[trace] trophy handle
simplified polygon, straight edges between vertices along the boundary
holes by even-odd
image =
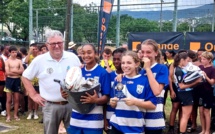
[[[56,83],[60,84],[61,88],[66,91],[68,91],[65,85],[66,84],[63,84],[60,80],[56,79],[54,79],[54,82],[58,82]]]

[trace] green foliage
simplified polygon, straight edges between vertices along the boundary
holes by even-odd
[[[177,28],[177,31],[180,32],[188,32],[190,29],[190,24],[188,22],[184,22],[184,23],[179,24]]]
[[[198,25],[195,29],[196,32],[211,32],[211,24],[202,24]]]
[[[42,34],[45,27],[48,27],[54,29],[59,30],[64,33],[65,29],[66,13],[67,0],[33,0],[33,19],[34,35],[37,31]],[[28,40],[29,22],[29,0],[0,0],[0,20],[6,25],[14,38],[20,38],[24,40]],[[73,34],[74,42],[84,42],[95,43],[97,42],[98,26],[98,6],[97,8],[93,2],[89,6],[83,7],[78,4],[74,4],[73,25]],[[150,21],[144,18],[139,18],[137,19],[127,15],[121,15],[120,20],[120,42],[124,42],[127,41],[127,34],[130,32],[160,32],[159,22],[154,21]],[[107,39],[115,42],[116,38],[116,15],[112,15],[110,21],[108,30]],[[195,29],[195,31],[203,32],[207,31],[211,31],[211,27],[210,24],[199,24]],[[178,25],[177,31],[181,32],[190,31],[190,25],[186,22]],[[162,22],[162,32],[168,32],[172,31],[172,22]],[[38,29],[36,29],[36,11],[38,8]]]

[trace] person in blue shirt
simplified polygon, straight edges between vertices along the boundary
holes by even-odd
[[[110,99],[110,103],[111,107],[115,108],[114,114],[111,116],[110,123],[112,125],[112,129],[110,130],[110,134],[119,134],[130,133],[134,134],[140,133],[144,133],[144,114],[146,109],[155,109],[157,101],[150,87],[147,77],[140,74],[137,70],[139,66],[140,62],[140,61],[136,53],[131,51],[126,51],[128,52],[123,53],[121,61],[121,66],[125,76],[122,79],[121,87],[117,85],[121,84],[115,81],[114,84],[115,89],[110,91],[114,91],[114,95],[116,95],[116,96]],[[117,94],[121,92],[121,96],[117,96],[120,94]]]
[[[81,96],[80,100],[83,103],[95,103],[96,107],[91,111],[87,114],[82,114],[75,110],[72,111],[70,122],[70,125],[68,129],[69,134],[103,134],[104,121],[103,108],[103,104],[105,104],[108,102],[109,98],[110,91],[111,85],[110,77],[109,73],[96,62],[96,50],[94,46],[90,44],[85,44],[87,45],[83,45],[82,49],[83,55],[82,57],[85,64],[85,65],[82,69],[82,74],[85,79],[89,78],[98,79],[99,83],[100,83],[101,89],[99,93],[94,92],[94,95],[86,94],[86,96]]]
[[[112,54],[113,58],[113,65],[115,66],[116,70],[111,72],[110,74],[111,80],[111,90],[115,90],[113,89],[114,81],[115,79],[118,74],[123,74],[123,72],[121,66],[121,59],[122,53],[126,51],[126,49],[122,48],[118,48],[114,50]],[[114,112],[114,108],[112,108],[109,104],[108,102],[106,110],[106,119],[104,120],[105,125],[104,128],[105,126],[104,131],[105,129],[106,133],[109,133],[109,129],[111,129],[111,126],[109,122],[110,118]],[[110,98],[114,97],[114,94],[110,94]]]
[[[188,64],[189,60],[188,53],[183,51],[181,52],[179,52],[175,55],[174,60],[173,67],[174,65],[174,72],[175,86],[177,87],[178,93],[178,98],[182,107],[182,115],[180,121],[180,134],[184,134],[186,131],[188,120],[191,114],[194,100],[193,101],[192,87],[200,82],[201,82],[202,79],[200,78],[191,83],[187,84],[186,85],[183,81],[183,79],[187,73],[186,69],[184,69]]]
[[[161,58],[161,53],[158,47],[158,43],[155,41],[151,39],[146,39],[148,40],[143,41],[141,45],[142,56],[142,60],[144,63],[142,71],[139,73],[141,74],[148,77],[149,81],[149,84],[153,92],[157,99],[157,105],[155,110],[148,110],[146,111],[145,120],[146,123],[145,128],[146,129],[145,133],[148,134],[162,134],[162,132],[165,127],[164,112],[163,113],[164,98],[165,88],[164,87],[169,84],[168,81],[168,69],[166,65],[162,64],[160,64]]]

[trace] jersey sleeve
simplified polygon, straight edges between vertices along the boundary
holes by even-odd
[[[110,74],[106,71],[104,71],[101,75],[100,79],[99,79],[101,86],[101,91],[102,95],[110,95],[111,87],[111,83]]]
[[[147,90],[146,93],[145,101],[151,101],[156,107],[157,103],[157,98],[156,97],[153,93],[151,89],[149,84],[145,87],[147,87],[146,90]]]
[[[156,79],[159,84],[169,85],[167,84],[169,84],[168,80],[169,82],[168,78],[169,72],[167,66],[163,65],[160,70],[158,74],[156,75]]]
[[[183,72],[180,68],[176,68],[175,73],[175,77],[178,83],[182,83],[184,74]]]

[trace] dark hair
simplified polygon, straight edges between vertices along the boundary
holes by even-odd
[[[192,62],[194,62],[198,60],[198,58],[197,53],[191,50],[186,51],[188,52],[188,57],[192,59]]]
[[[91,46],[95,54],[97,53],[96,48],[93,44],[84,44],[83,46],[82,44],[82,49],[83,51],[83,47],[88,45]],[[99,57],[96,56],[95,59],[98,64],[99,61]]]
[[[3,46],[3,51],[7,48],[5,47],[9,47],[11,46],[7,44]]]
[[[137,44],[136,49],[137,53],[140,49],[141,51],[141,44]]]
[[[17,51],[17,48],[14,46],[10,46],[9,48],[9,52],[16,51]]]
[[[47,46],[44,44],[43,44],[39,47],[39,51],[42,51],[42,47],[43,49],[45,46],[46,50],[48,50]]]
[[[167,61],[167,57],[164,51],[161,52],[161,53],[164,58],[165,61]]]
[[[102,53],[102,54],[105,53],[109,55],[109,54],[113,54],[112,53],[111,49],[107,48],[105,48]]]
[[[87,45],[91,46],[94,52],[97,53],[96,48],[93,44],[85,44],[83,45],[82,46],[82,50],[83,48],[83,47]]]
[[[2,52],[4,50],[4,46],[0,45],[0,51]]]
[[[182,50],[183,51],[180,51],[175,55],[174,60],[173,66],[176,67],[178,66],[181,59],[185,59],[188,58],[188,53],[186,51]]]
[[[112,56],[116,53],[123,53],[128,50],[124,49],[126,48],[118,48],[114,50],[112,54]]]
[[[176,53],[174,52],[176,51],[171,50],[167,50],[167,52],[169,52],[172,56],[173,57],[174,57]]]
[[[20,52],[18,52],[16,57],[19,59],[22,59],[22,56]]]
[[[198,51],[207,51],[203,48],[199,48],[201,49],[198,49]]]
[[[19,51],[24,55],[25,55],[29,54],[27,53],[27,49],[24,47],[20,47]]]

